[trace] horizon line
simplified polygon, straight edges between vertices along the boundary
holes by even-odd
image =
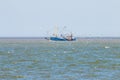
[[[87,37],[76,37],[74,38],[81,39],[120,39],[120,37],[118,37],[112,36],[114,37],[110,36],[112,37],[108,36],[105,36],[107,37],[103,36],[105,37],[95,36],[90,37],[86,36]],[[45,39],[47,37],[43,36],[45,37],[39,37],[41,36],[37,37],[31,37],[33,36],[29,37],[31,36],[26,36],[20,37],[16,36],[18,37],[0,37],[0,39]]]

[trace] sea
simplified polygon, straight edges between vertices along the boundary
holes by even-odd
[[[92,38],[94,39],[80,39],[76,41],[52,41],[37,39],[0,39],[0,80],[120,80],[120,39],[115,39],[111,38],[107,39],[96,39]]]

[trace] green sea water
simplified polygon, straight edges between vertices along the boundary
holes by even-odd
[[[6,42],[0,42],[0,80],[120,80],[120,40],[114,41],[100,41],[91,41],[87,40],[85,41],[65,42],[57,42],[41,41],[37,41],[37,42],[33,40],[32,42],[23,41],[19,42],[10,42],[9,40]]]

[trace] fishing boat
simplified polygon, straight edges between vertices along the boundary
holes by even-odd
[[[56,27],[55,32],[51,37],[47,38],[48,40],[55,41],[75,41],[77,39],[75,38],[74,38],[72,33],[62,34],[58,34],[58,29],[57,31],[58,27],[57,29]]]
[[[66,36],[66,35],[61,34],[60,36],[56,36],[50,37],[50,40],[55,41],[75,41],[76,39],[77,38],[73,38],[72,34]]]

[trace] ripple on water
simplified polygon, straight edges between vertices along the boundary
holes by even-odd
[[[110,80],[112,79],[119,80],[120,76],[119,77],[120,71],[120,58],[119,60],[120,54],[119,56],[120,51],[120,47],[119,43],[117,44],[110,42],[112,43],[94,42],[89,42],[87,43],[83,41],[84,42],[39,42],[38,40],[38,43],[16,43],[15,45],[11,44],[0,44],[0,80],[98,80]],[[106,45],[110,47],[111,48],[105,48]]]

